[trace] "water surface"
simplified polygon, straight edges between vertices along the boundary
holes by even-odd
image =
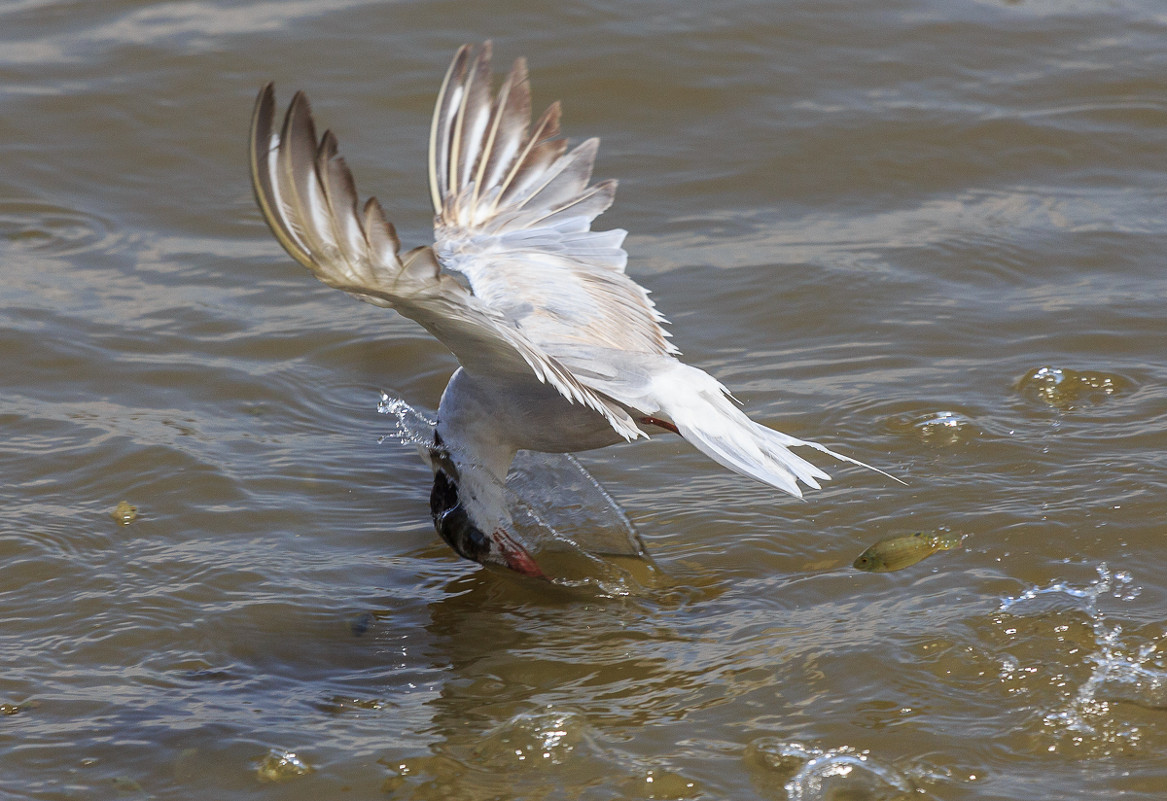
[[[902,2],[540,3],[25,0],[0,6],[0,372],[3,376],[0,509],[0,794],[10,798],[805,799],[1161,798],[1167,777],[1164,491],[1167,407],[1163,298],[1167,296],[1167,19],[1159,2]],[[627,227],[630,268],[669,317],[684,357],[724,380],[755,418],[895,473],[908,488],[857,468],[826,464],[836,480],[800,502],[727,473],[672,437],[580,457],[625,508],[667,579],[615,592],[534,582],[456,560],[428,523],[429,471],[376,411],[381,390],[431,410],[456,362],[413,324],[322,287],[281,252],[256,212],[246,176],[245,133],[256,90],[272,79],[282,100],[305,88],[323,125],[334,129],[363,193],[381,197],[408,246],[429,242],[425,150],[432,99],[455,48],[493,37],[497,61],[528,57],[536,106],[562,98],[568,135],[603,139],[597,175],[622,181],[602,227]],[[964,546],[898,572],[869,575],[850,566],[869,543],[921,529],[964,533]],[[124,527],[109,516],[122,499],[140,514]]]

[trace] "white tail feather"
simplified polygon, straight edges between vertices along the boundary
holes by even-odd
[[[684,438],[710,458],[729,469],[802,498],[802,490],[798,482],[815,489],[820,489],[819,480],[829,480],[830,476],[820,468],[791,451],[792,447],[804,446],[816,449],[839,460],[874,470],[890,478],[895,477],[852,458],[837,453],[817,443],[801,440],[755,423],[733,404],[721,384],[703,371],[677,362],[679,369],[664,379],[672,386],[673,392],[657,385],[658,397],[669,400],[661,408]]]

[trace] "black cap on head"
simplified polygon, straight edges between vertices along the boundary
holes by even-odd
[[[430,498],[430,507],[435,527],[440,536],[462,557],[481,563],[490,552],[491,543],[488,537],[471,522],[458,497],[457,486],[441,468],[435,472],[434,482]]]

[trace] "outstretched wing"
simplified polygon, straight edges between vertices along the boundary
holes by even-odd
[[[253,187],[262,214],[285,250],[326,284],[374,304],[392,308],[421,324],[452,351],[466,370],[489,375],[533,375],[551,385],[571,401],[581,403],[603,414],[620,434],[631,440],[641,434],[626,411],[619,405],[586,386],[502,313],[464,288],[454,277],[442,273],[431,248],[417,248],[401,257],[398,236],[373,197],[360,208],[352,175],[337,151],[336,138],[327,131],[318,142],[308,101],[302,93],[295,94],[278,133],[274,129],[274,90],[270,83],[258,95],[251,126],[250,164]]]
[[[628,254],[622,249],[624,230],[590,231],[592,221],[612,204],[617,183],[611,180],[589,185],[599,140],[589,139],[568,152],[566,142],[559,134],[560,105],[554,103],[531,128],[531,104],[525,60],[517,60],[493,100],[491,96],[491,46],[488,41],[476,53],[464,45],[455,56],[439,94],[432,124],[430,146],[430,187],[435,210],[435,253],[444,267],[464,275],[476,297],[521,327],[530,338],[553,356],[563,346],[592,345],[610,350],[666,354],[676,353],[661,325],[664,321],[643,289],[624,273]]]

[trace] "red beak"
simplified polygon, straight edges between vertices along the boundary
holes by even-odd
[[[499,548],[499,552],[508,568],[527,576],[550,581],[549,577],[542,571],[529,553],[517,543],[504,531],[500,529],[495,531],[492,538]]]

